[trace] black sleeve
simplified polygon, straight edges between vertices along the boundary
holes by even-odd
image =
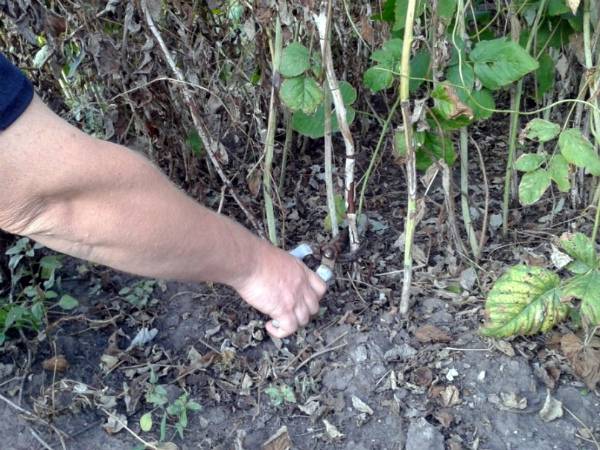
[[[23,113],[30,103],[33,97],[33,88],[31,83],[15,66],[10,63],[2,53],[0,53],[0,131],[4,130],[17,120],[19,116]]]

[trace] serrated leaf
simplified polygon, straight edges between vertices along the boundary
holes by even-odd
[[[431,62],[431,55],[427,49],[423,49],[416,53],[414,57],[410,61],[410,74],[411,78],[409,82],[409,89],[410,93],[415,93],[427,77],[429,78]]]
[[[548,166],[548,170],[551,178],[556,184],[558,188],[561,192],[568,192],[570,188],[569,171],[569,165],[565,158],[561,154],[557,154],[552,157]]]
[[[538,58],[539,67],[536,72],[536,79],[538,84],[538,88],[536,92],[537,100],[540,101],[543,99],[543,95],[551,91],[554,85],[555,79],[555,65],[554,61],[548,52],[546,51]]]
[[[394,16],[393,31],[399,31],[404,29],[406,24],[406,13],[408,9],[408,0],[395,0],[394,9]],[[415,13],[414,18],[418,17],[424,13],[425,2],[421,0],[417,0],[417,4],[415,8]]]
[[[511,268],[496,281],[486,300],[485,308],[487,319],[486,324],[480,329],[483,335],[500,338],[518,335],[529,335],[547,331],[567,317],[569,310],[569,306],[561,302],[560,279],[558,275],[544,268],[519,265]]]
[[[421,171],[425,171],[433,162],[435,160],[443,159],[449,166],[453,165],[457,157],[452,140],[447,137],[443,137],[437,134],[437,133],[425,132],[422,139],[422,144],[416,148],[416,168]],[[419,133],[416,133],[415,139],[419,138]]]
[[[318,107],[322,102],[324,97],[323,91],[312,77],[302,76],[291,78],[284,80],[280,89],[280,96],[282,101],[293,111],[301,111],[309,115],[315,112]]]
[[[530,72],[536,70],[539,66],[536,60],[529,55],[526,51],[515,42],[504,38],[479,42],[470,54],[470,58],[474,65],[475,74],[488,89],[495,90],[508,85],[518,80]]]
[[[397,72],[402,52],[402,39],[392,39],[385,42],[382,48],[373,52],[371,59],[379,63],[373,67],[369,68],[365,73],[363,77],[363,84],[373,92],[377,92],[391,87],[394,79],[394,72]]]
[[[562,249],[576,262],[580,263],[576,271],[572,270],[569,266],[566,268],[577,273],[581,273],[598,268],[599,263],[595,248],[590,238],[582,233],[563,233],[561,236],[559,241]]]
[[[79,304],[78,300],[71,296],[67,294],[66,294],[61,297],[61,298],[58,303],[58,306],[64,310],[71,310],[79,306]]]
[[[440,83],[433,91],[431,95],[434,100],[434,111],[447,120],[454,120],[460,118],[470,121],[473,117],[473,112],[470,107],[464,104],[457,95],[453,86],[448,83]]]
[[[287,46],[283,51],[279,71],[284,77],[290,78],[298,76],[302,74],[310,68],[310,57],[308,49],[300,43],[294,42]]]
[[[149,432],[152,428],[153,422],[152,418],[152,414],[149,412],[141,416],[140,421],[140,426],[141,430],[145,432]]]
[[[324,106],[320,105],[315,113],[310,115],[306,114],[301,111],[293,112],[292,119],[292,126],[294,130],[305,136],[315,139],[324,137]],[[356,114],[355,110],[350,105],[356,101],[357,93],[350,83],[342,80],[339,85],[346,111],[346,118],[348,125],[352,124]],[[336,113],[335,114],[335,107],[332,111],[332,133],[339,132],[339,125]]]
[[[515,169],[522,172],[531,172],[539,168],[546,159],[546,155],[540,154],[524,154],[519,157],[515,163]]]
[[[547,13],[550,16],[556,16],[568,13],[570,12],[568,5],[565,2],[565,0],[549,0],[548,4]]]
[[[468,100],[474,87],[475,77],[474,71],[472,66],[463,60],[461,65],[456,64],[448,68],[446,76],[447,81],[450,82],[455,89],[460,98],[465,102]]]
[[[547,171],[543,169],[539,169],[532,172],[528,172],[522,176],[519,186],[519,200],[522,205],[527,206],[533,204],[539,200],[550,185],[551,179]]]
[[[437,12],[440,17],[446,19],[452,19],[455,13],[457,4],[457,0],[438,0],[437,8]]]
[[[494,98],[492,94],[489,90],[484,88],[478,91],[473,91],[470,97],[467,101],[466,104],[470,106],[473,111],[474,117],[477,120],[485,120],[489,118],[494,114],[494,110],[496,106]]]
[[[586,171],[596,176],[600,176],[600,158],[596,152],[593,145],[584,137],[579,129],[572,128],[561,132],[558,143],[561,152],[567,162],[571,163],[578,167],[586,169]]]
[[[574,297],[581,300],[580,313],[583,320],[587,325],[592,326],[600,325],[600,272],[597,270],[591,270],[591,271],[575,276],[568,281],[564,287],[564,292],[565,296]]]
[[[527,138],[539,142],[547,142],[557,137],[560,132],[560,127],[559,125],[543,119],[535,118],[528,123],[523,131],[523,135]]]

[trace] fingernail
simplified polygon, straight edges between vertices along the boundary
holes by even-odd
[[[272,320],[271,323],[274,328],[280,328],[280,325],[278,321],[276,320]]]

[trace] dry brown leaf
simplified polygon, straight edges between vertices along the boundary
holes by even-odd
[[[55,371],[60,373],[64,372],[69,368],[69,364],[66,358],[62,355],[58,355],[53,357],[52,357],[43,361],[42,366],[45,370],[54,372]]]
[[[288,431],[286,426],[282,426],[279,430],[268,439],[262,446],[262,450],[290,450],[293,448],[293,444],[289,436]]]
[[[433,376],[432,372],[429,368],[425,367],[421,367],[416,369],[413,373],[412,379],[413,383],[419,386],[426,386],[424,387],[430,386],[433,380]]]
[[[249,173],[246,179],[249,191],[255,199],[259,195],[262,182],[262,174],[260,169],[256,169]]]
[[[454,417],[450,410],[446,408],[443,408],[434,413],[434,416],[442,426],[444,428],[448,428],[451,424],[454,418]]]
[[[444,331],[433,325],[425,325],[418,328],[415,332],[415,336],[418,341],[422,343],[449,342],[451,339],[449,335]]]
[[[461,403],[459,391],[457,387],[453,385],[449,385],[441,391],[439,395],[442,406],[447,407],[452,407]]]
[[[470,119],[474,118],[472,109],[468,106],[461,102],[452,86],[445,84],[444,87],[449,100],[452,104],[453,108],[452,112],[449,115],[449,119],[454,119],[461,116],[464,116]]]
[[[562,337],[561,342],[561,349],[563,353],[569,361],[575,373],[582,378],[585,383],[590,390],[595,390],[597,384],[600,383],[600,347],[592,345],[584,346],[583,342],[575,334],[571,333]]]

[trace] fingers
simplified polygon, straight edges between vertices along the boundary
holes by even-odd
[[[319,300],[324,295],[327,289],[327,284],[317,275],[313,271],[308,270],[309,276],[308,274],[308,279],[311,287],[317,295]]]
[[[282,339],[294,333],[298,328],[298,323],[295,314],[289,314],[289,315],[272,320],[266,323],[266,328],[267,332],[272,336],[277,338]]]

